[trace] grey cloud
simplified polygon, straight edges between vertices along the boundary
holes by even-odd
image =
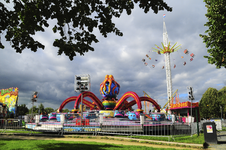
[[[166,78],[165,69],[161,69],[165,62],[164,55],[160,55],[150,52],[156,44],[160,46],[162,41],[163,19],[163,14],[167,14],[165,20],[169,38],[172,44],[178,42],[182,48],[177,52],[171,54],[171,60],[173,92],[178,88],[178,93],[182,95],[179,100],[184,101],[188,100],[186,96],[187,92],[186,86],[193,86],[195,97],[197,101],[201,99],[202,95],[208,87],[213,87],[219,90],[225,85],[225,80],[219,80],[225,78],[225,73],[224,69],[217,69],[212,65],[208,64],[206,59],[202,57],[207,54],[205,45],[199,35],[204,33],[206,29],[204,26],[207,20],[205,16],[206,10],[205,3],[195,0],[188,0],[180,1],[174,0],[166,2],[174,8],[172,12],[161,11],[157,14],[151,13],[144,14],[142,10],[135,9],[130,16],[123,14],[121,18],[114,19],[116,26],[124,33],[124,37],[119,37],[112,33],[106,38],[102,37],[96,30],[93,30],[100,42],[93,44],[95,51],[91,51],[83,56],[77,55],[72,62],[63,54],[58,57],[57,51],[52,45],[53,40],[59,35],[52,34],[51,28],[46,28],[46,32],[35,35],[35,38],[45,44],[45,50],[39,50],[36,53],[26,50],[21,54],[17,54],[8,43],[6,49],[0,51],[0,89],[4,88],[15,87],[19,87],[19,104],[26,104],[31,107],[30,97],[33,91],[38,91],[40,94],[37,105],[42,103],[47,107],[59,107],[62,102],[69,97],[80,94],[74,92],[74,75],[83,74],[90,74],[91,78],[91,90],[99,99],[103,99],[99,92],[100,83],[104,80],[106,74],[110,74],[114,75],[115,79],[121,86],[120,92],[118,98],[128,91],[134,91],[140,96],[144,95],[143,91],[147,92],[150,96],[158,101],[162,107],[167,101],[166,86]],[[183,49],[188,49],[190,52],[195,54],[194,60],[190,63],[190,56],[183,53]],[[64,107],[72,109],[74,105],[73,101]],[[141,61],[144,57],[148,63],[147,67]],[[146,54],[150,55],[153,60],[147,60]],[[185,59],[188,64],[183,65]],[[153,61],[156,57],[157,62]],[[155,68],[151,67],[154,63]],[[176,68],[172,67],[176,64]],[[180,57],[183,55],[184,59]]]

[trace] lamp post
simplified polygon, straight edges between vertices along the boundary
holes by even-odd
[[[81,93],[81,119],[83,119],[83,92],[86,91],[90,91],[90,86],[91,88],[90,81],[90,75],[88,74],[84,74],[86,75],[75,75],[75,79],[74,88],[75,92]]]
[[[32,103],[32,111],[31,118],[33,121],[33,112],[34,102],[37,102],[38,94],[38,92],[34,92],[31,99]]]
[[[191,99],[191,121],[190,119],[191,123],[190,121],[191,129],[192,130],[192,102],[194,99],[193,92],[193,88],[191,86],[187,88],[188,90],[188,97],[190,101]],[[198,117],[197,119],[197,124],[198,122]],[[191,133],[191,138],[192,136],[192,132]]]
[[[222,106],[220,104],[221,116],[221,122],[222,120]]]

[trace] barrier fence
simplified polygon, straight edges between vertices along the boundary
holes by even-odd
[[[125,118],[106,118],[101,114],[97,114],[97,117],[87,119],[75,118],[73,120],[69,120],[64,117],[64,115],[61,115],[60,121],[56,123],[57,122],[46,121],[48,122],[39,122],[39,119],[34,119],[37,121],[34,123],[30,123],[26,124],[26,127],[31,129],[34,130],[46,132],[61,132],[61,134],[68,133],[82,133],[105,134],[112,134],[135,135],[145,135],[166,136],[186,134],[190,134],[190,128],[191,127],[186,124],[180,123],[173,123],[170,121],[156,121],[146,120],[145,121],[144,116],[141,116],[139,120],[129,120]]]
[[[23,119],[0,119],[0,132],[4,132],[9,130],[14,131],[19,130],[28,131],[51,132],[56,133],[61,135],[66,134],[88,133],[93,135],[102,134],[128,135],[153,136],[163,136],[170,137],[168,136],[188,135],[192,135],[197,133],[197,132],[202,130],[202,125],[204,121],[198,123],[187,123],[167,121],[153,121],[148,119],[141,115],[140,119],[136,120],[129,120],[125,118],[106,118],[101,114],[97,114],[94,116],[89,118],[87,117],[82,120],[79,116],[73,116],[73,119],[69,119],[64,116],[66,115],[61,115],[59,120],[40,120],[40,116],[36,115],[33,119],[28,116]],[[222,125],[220,124],[218,127]],[[199,130],[196,129],[199,128]]]
[[[226,120],[222,120],[222,127],[226,127]]]
[[[0,132],[5,132],[7,130],[20,130],[24,129],[23,126],[23,120],[21,119],[0,119]],[[25,126],[25,123],[24,124]]]

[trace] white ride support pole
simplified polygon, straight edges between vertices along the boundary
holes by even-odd
[[[166,74],[167,90],[167,98],[168,96],[167,100],[169,100],[170,96],[171,98],[172,92],[172,82],[171,71],[170,56],[170,52],[167,52],[163,55],[165,55],[165,64]],[[164,47],[168,47],[168,36],[166,28],[166,25],[164,19],[163,20],[163,41]],[[168,108],[170,108],[169,103],[168,104]]]
[[[172,81],[171,72],[170,57],[170,53],[166,53],[164,54],[165,56],[165,63],[166,75],[167,89],[167,95],[168,99],[167,97],[168,101],[170,97],[171,97],[172,93]],[[169,104],[171,103],[168,103],[168,107],[169,109]]]

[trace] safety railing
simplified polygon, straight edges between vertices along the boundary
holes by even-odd
[[[13,119],[9,120],[3,119],[0,120],[0,128],[2,132],[8,129],[23,129],[31,131],[48,132],[52,132],[63,135],[64,134],[68,134],[87,133],[96,135],[99,134],[106,134],[129,135],[154,136],[167,136],[184,135],[188,135],[195,134],[195,125],[191,124],[187,124],[180,122],[175,122],[164,120],[166,121],[154,121],[149,119],[142,116],[136,120],[130,120],[127,118],[108,118],[103,116],[103,114],[96,113],[91,115],[89,114],[83,113],[83,117],[81,117],[81,114],[61,114],[54,120],[46,120],[40,119],[40,115],[37,115],[32,119],[28,117],[25,117],[24,120],[20,119]],[[198,128],[202,127],[200,124]]]
[[[140,121],[130,121],[118,118],[105,118],[104,117],[103,122],[99,123],[101,124],[101,130],[97,133],[104,134],[121,134],[128,135],[135,134],[143,134],[143,127],[140,123]]]
[[[56,118],[51,120],[47,119],[41,119],[43,118],[39,116],[41,115],[36,115],[34,119],[34,122],[31,122],[27,121],[26,126],[27,129],[30,129],[35,131],[48,132],[56,132],[61,135],[67,133],[91,133],[96,134],[99,130],[100,132],[100,127],[98,114],[97,114],[90,116],[86,113],[82,113],[84,114],[82,115],[86,117],[81,117],[81,114],[65,114],[61,113],[63,114],[58,114]]]

